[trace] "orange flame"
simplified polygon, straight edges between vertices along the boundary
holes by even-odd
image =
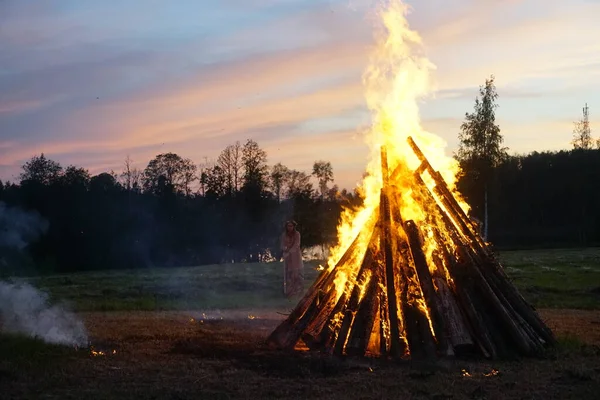
[[[391,0],[389,8],[379,11],[385,28],[377,36],[377,45],[372,54],[371,59],[363,78],[363,82],[365,86],[367,103],[372,112],[373,124],[366,134],[365,139],[371,150],[371,159],[367,168],[368,173],[358,189],[365,196],[364,207],[358,211],[345,210],[338,228],[338,245],[331,249],[328,265],[332,268],[359,233],[379,202],[379,195],[382,184],[380,156],[380,149],[382,145],[386,146],[391,171],[397,168],[406,173],[399,174],[391,184],[397,188],[403,219],[422,223],[428,214],[427,203],[415,189],[417,186],[412,173],[419,165],[419,161],[408,144],[406,139],[411,135],[418,144],[435,169],[439,171],[455,196],[460,197],[454,188],[460,169],[457,161],[445,154],[446,143],[443,139],[424,130],[421,126],[418,103],[431,92],[430,73],[435,67],[423,54],[421,48],[422,42],[418,33],[410,29],[406,17],[409,7],[400,0]],[[425,180],[429,189],[434,186],[433,180],[425,174]],[[468,212],[469,206],[463,201],[459,201],[462,209]]]
[[[410,7],[400,0],[389,0],[386,7],[379,10],[382,25],[376,36],[376,44],[363,77],[367,104],[372,113],[372,125],[365,135],[371,154],[366,176],[358,188],[364,199],[363,208],[356,210],[345,209],[337,230],[337,245],[331,249],[327,265],[331,272],[354,240],[358,241],[354,249],[354,254],[365,254],[371,235],[358,234],[370,228],[368,221],[380,204],[380,195],[383,184],[380,149],[385,146],[390,177],[388,185],[393,191],[403,221],[411,220],[420,227],[424,253],[431,273],[442,277],[452,286],[452,281],[443,260],[434,260],[440,253],[432,227],[436,228],[444,240],[449,235],[438,213],[438,206],[445,212],[443,204],[439,204],[435,189],[436,182],[430,171],[423,172],[418,179],[414,172],[420,166],[420,161],[408,143],[408,138],[412,137],[429,161],[434,170],[439,172],[462,209],[468,213],[469,207],[456,191],[455,184],[460,171],[458,162],[445,153],[446,143],[442,138],[424,130],[420,122],[419,103],[431,93],[430,73],[436,68],[425,56],[420,35],[410,28],[406,18]],[[349,260],[335,271],[334,283],[337,299],[349,286],[346,282],[355,280],[360,263]],[[435,338],[434,327],[416,274],[409,279],[408,290],[411,304],[419,309],[429,322],[431,332]],[[406,238],[402,228],[396,228],[399,237]],[[402,325],[402,315],[398,306],[398,316]],[[384,336],[390,333],[384,328]]]
[[[93,349],[91,349],[90,352],[91,355],[94,356],[103,356],[106,354],[102,351],[97,351]]]
[[[499,374],[499,371],[495,369],[493,369],[488,373],[484,373],[484,376],[487,377],[495,376]]]
[[[90,348],[90,355],[94,357],[105,356],[107,355],[107,353],[103,351],[99,350],[95,350],[95,349],[92,345]],[[114,348],[110,353],[110,354],[115,355],[117,352]]]

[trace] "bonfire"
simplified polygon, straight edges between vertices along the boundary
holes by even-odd
[[[338,245],[332,251],[327,265],[288,317],[269,335],[268,342],[284,349],[319,350],[329,354],[421,359],[468,355],[476,355],[491,358],[538,354],[555,341],[553,334],[509,280],[490,247],[480,236],[468,215],[469,207],[454,188],[460,169],[455,160],[445,155],[443,139],[422,130],[417,101],[430,92],[429,73],[434,67],[420,51],[421,40],[418,34],[409,28],[406,18],[408,6],[396,0],[381,10],[383,28],[369,66],[364,75],[367,102],[373,113],[373,125],[366,136],[372,152],[367,175],[360,188],[365,198],[363,209],[356,211],[346,210],[338,230]]]

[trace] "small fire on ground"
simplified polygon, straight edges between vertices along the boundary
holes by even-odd
[[[499,375],[499,370],[495,369],[493,369],[489,372],[483,372],[481,375],[485,377],[490,377]],[[465,369],[462,369],[461,371],[461,375],[464,377],[473,377],[474,375],[472,373]]]
[[[108,354],[114,355],[118,353],[117,352],[114,348],[112,351],[108,351],[108,352],[100,350],[96,350],[92,345],[90,348],[90,355],[94,357],[105,356]]]

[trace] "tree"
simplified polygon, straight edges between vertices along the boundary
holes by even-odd
[[[573,138],[572,142],[574,149],[588,150],[593,149],[594,141],[591,135],[591,130],[589,120],[589,111],[587,103],[583,109],[583,115],[582,119],[574,123],[575,125],[573,132]],[[600,138],[598,144],[600,149]]]
[[[90,178],[90,191],[93,193],[101,193],[118,191],[120,187],[117,179],[114,173],[103,172]]]
[[[205,191],[205,195],[219,198],[223,196],[227,193],[227,178],[223,170],[219,165],[216,165],[211,168],[206,169],[201,176],[201,183]]]
[[[200,183],[199,192],[200,195],[205,196],[206,194],[206,182],[208,178],[208,175],[212,169],[216,164],[211,160],[210,162],[208,157],[204,157],[204,161],[198,165],[200,173],[199,174],[199,185]]]
[[[324,199],[327,191],[327,184],[333,181],[333,171],[331,163],[320,160],[321,161],[316,161],[313,165],[313,169],[312,174],[318,179],[320,192],[321,192],[321,198]]]
[[[279,162],[272,167],[270,175],[270,180],[271,186],[278,202],[281,202],[281,198],[283,193],[284,186],[289,177],[290,170]]]
[[[66,169],[63,175],[59,178],[61,183],[65,186],[71,187],[75,188],[75,187],[79,188],[83,190],[87,190],[89,186],[90,180],[90,174],[86,169],[72,165],[69,165]]]
[[[197,167],[191,159],[184,159],[183,166],[181,174],[181,184],[184,194],[189,197],[192,191],[191,184],[198,179],[197,172]]]
[[[289,170],[287,178],[287,192],[286,194],[288,198],[311,198],[313,191],[313,186],[310,180],[310,176],[304,172],[295,170]]]
[[[128,154],[124,163],[124,168],[120,176],[122,182],[124,186],[127,191],[134,191],[138,192],[141,186],[142,176],[142,172],[138,169],[132,166],[132,160]]]
[[[195,164],[189,159],[185,159],[174,153],[165,153],[158,155],[150,161],[143,173],[143,182],[145,190],[153,193],[159,191],[163,192],[165,187],[172,187],[177,192],[189,195],[191,191],[190,184],[197,178],[196,174],[197,168]]]
[[[501,146],[503,138],[500,132],[500,128],[495,121],[495,110],[498,106],[496,102],[498,96],[494,82],[493,74],[479,89],[479,96],[475,98],[474,112],[465,114],[465,120],[462,124],[459,136],[460,145],[456,157],[460,163],[466,178],[471,180],[475,187],[475,191],[483,194],[483,199],[479,198],[476,203],[483,203],[484,213],[484,239],[487,240],[488,234],[488,193],[494,169],[507,157],[507,148]]]
[[[243,189],[246,191],[251,191],[261,193],[266,189],[267,185],[268,168],[267,165],[267,155],[265,151],[259,147],[258,143],[250,139],[244,144],[242,151],[242,161],[244,170],[243,181]]]
[[[331,202],[335,202],[341,195],[341,194],[337,185],[335,185],[331,188],[327,189],[327,191],[325,199],[331,201]]]
[[[39,156],[34,156],[22,166],[23,171],[20,175],[21,182],[28,181],[38,183],[44,185],[48,185],[58,180],[62,173],[62,166],[57,162],[46,158],[43,153]]]
[[[225,175],[227,188],[226,187],[227,194],[232,195],[240,189],[240,184],[242,168],[242,148],[239,142],[237,142],[233,145],[229,145],[222,151],[217,160],[217,163]]]

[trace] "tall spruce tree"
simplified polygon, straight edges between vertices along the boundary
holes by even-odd
[[[488,196],[493,178],[494,170],[507,156],[507,148],[501,146],[504,140],[500,132],[500,127],[496,124],[495,111],[498,106],[496,102],[498,98],[493,74],[479,89],[479,94],[476,98],[473,113],[465,113],[465,119],[461,126],[459,137],[460,144],[456,157],[465,173],[463,179],[468,180],[473,194],[471,199],[476,208],[483,208],[484,227],[483,232],[484,240],[488,239],[489,220],[488,215]]]

